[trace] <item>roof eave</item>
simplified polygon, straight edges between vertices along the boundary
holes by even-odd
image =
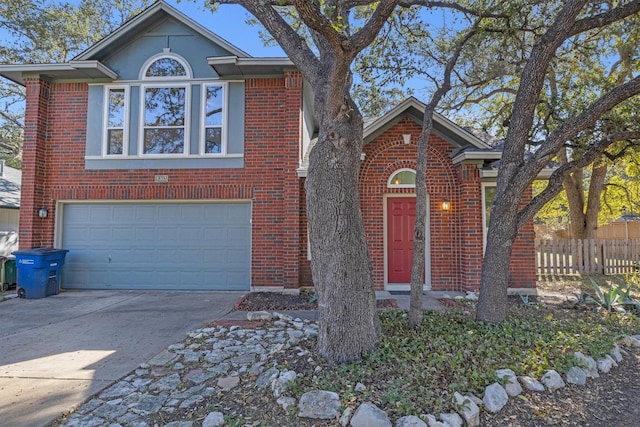
[[[51,80],[66,79],[108,79],[113,80],[117,78],[117,73],[98,61],[72,61],[68,63],[40,64],[24,64],[0,65],[0,75],[18,84],[24,86],[24,77],[30,75],[36,75],[43,76]]]
[[[459,164],[465,162],[482,160],[483,161],[488,161],[500,160],[503,152],[491,150],[493,151],[464,151],[457,155],[452,159],[453,164]]]
[[[289,58],[281,57],[244,58],[236,56],[224,56],[222,57],[208,57],[207,62],[219,76],[224,77],[267,75],[281,75],[287,70],[293,70],[297,69],[295,65]]]
[[[499,170],[499,169],[480,169],[480,179],[487,179],[496,180]],[[557,168],[543,168],[538,174],[535,178],[535,180],[548,180]]]

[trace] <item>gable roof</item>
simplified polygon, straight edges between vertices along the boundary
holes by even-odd
[[[248,54],[196,22],[163,1],[159,0],[137,15],[129,19],[119,28],[69,61],[64,63],[32,64],[14,64],[0,65],[0,75],[20,85],[24,85],[24,78],[30,75],[43,77],[49,79],[100,79],[115,80],[118,76],[117,72],[104,65],[101,61],[125,44],[133,40],[150,27],[168,18],[172,18],[190,28],[215,44],[228,51],[231,56],[239,58],[252,58]]]
[[[405,117],[410,117],[421,125],[423,120],[426,105],[418,100],[414,97],[409,97],[392,109],[378,118],[365,122],[364,131],[364,140],[365,144],[371,141],[392,127]],[[433,131],[438,134],[460,149],[471,148],[482,150],[493,150],[492,147],[471,133],[456,124],[439,113],[434,113],[433,122]]]
[[[135,38],[143,32],[149,27],[169,17],[170,17],[184,24],[219,46],[228,51],[232,55],[239,57],[250,57],[250,55],[222,38],[196,22],[181,12],[166,3],[162,0],[158,0],[139,14],[131,18],[127,21],[119,28],[74,58],[73,61],[81,61],[94,59],[101,60],[120,47]]]
[[[456,164],[466,161],[480,162],[500,160],[502,151],[495,148],[465,129],[438,113],[434,113],[433,122],[433,133],[440,136],[456,148],[452,161]],[[364,144],[369,143],[407,117],[422,125],[426,105],[413,97],[409,97],[386,113],[379,117],[371,119],[365,119],[363,127],[363,134]],[[300,167],[297,170],[299,177],[305,177],[308,169],[309,155],[318,138],[313,138],[304,154]]]

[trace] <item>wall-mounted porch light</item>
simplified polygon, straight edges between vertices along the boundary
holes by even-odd
[[[48,212],[47,208],[43,207],[39,209],[38,214],[40,218],[47,218],[48,214]]]
[[[451,207],[451,203],[450,203],[449,199],[445,198],[444,200],[443,198],[441,205],[442,211],[446,212],[450,211]]]

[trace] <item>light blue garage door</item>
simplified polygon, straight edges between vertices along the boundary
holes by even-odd
[[[63,270],[62,286],[67,289],[160,289],[183,290],[250,290],[250,250],[250,203],[149,204],[143,203],[109,204],[63,204],[62,239],[60,247],[69,250]]]

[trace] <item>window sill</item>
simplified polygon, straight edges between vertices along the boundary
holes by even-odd
[[[111,170],[134,169],[181,169],[220,168],[244,168],[244,154],[228,154],[226,155],[200,155],[196,156],[174,155],[134,156],[85,156],[85,169],[90,170]]]

